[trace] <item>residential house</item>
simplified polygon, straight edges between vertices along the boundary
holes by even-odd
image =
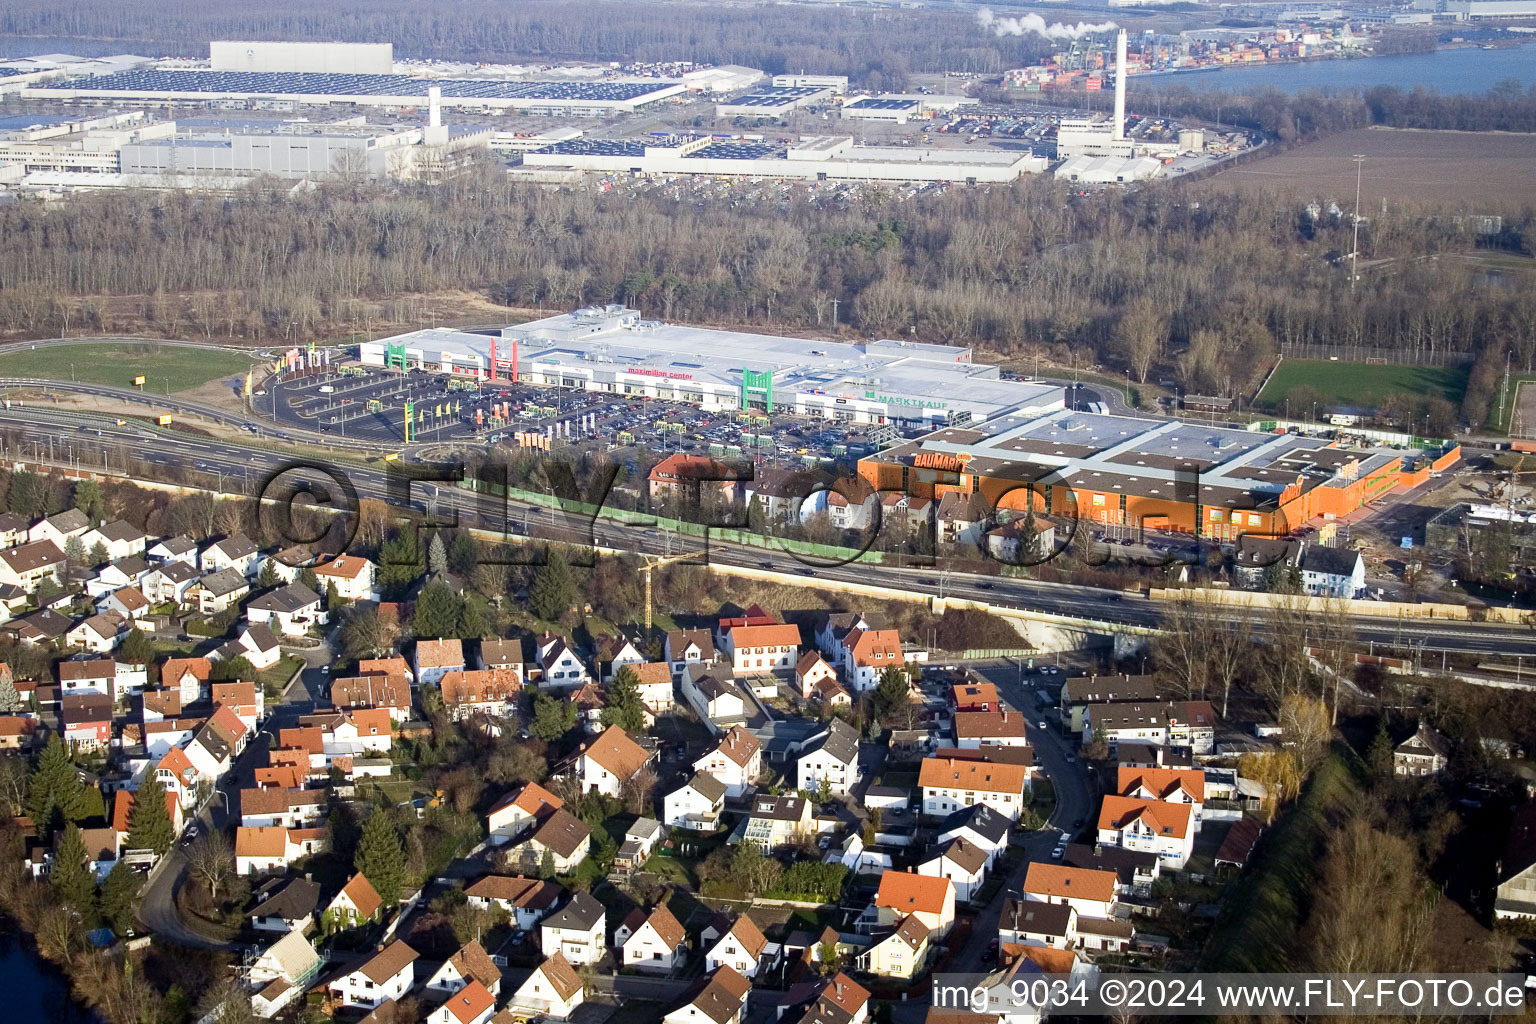
[[[1414,734],[1395,747],[1393,753],[1393,766],[1394,774],[1401,777],[1411,777],[1435,775],[1445,771],[1451,747],[1445,737],[1426,722],[1421,719]]]
[[[798,627],[791,624],[734,627],[729,632],[727,646],[733,670],[737,674],[765,672],[791,672],[798,659],[800,636]]]
[[[468,887],[465,892],[469,904],[480,909],[499,907],[512,915],[513,922],[522,932],[532,932],[563,897],[564,889],[555,882],[519,876],[487,875]]]
[[[186,561],[173,559],[154,564],[139,582],[140,588],[152,603],[157,604],[170,602],[179,605],[189,603],[189,594],[201,576],[195,566]]]
[[[952,686],[949,696],[949,703],[951,710],[957,713],[964,712],[987,712],[996,711],[1002,708],[994,685],[990,683],[976,682],[968,682]]]
[[[108,613],[118,615],[131,624],[147,616],[152,608],[148,599],[137,587],[121,587],[97,598],[94,609],[99,613]]]
[[[953,728],[957,747],[964,749],[978,749],[984,746],[1004,746],[1028,748],[1028,739],[1026,733],[1027,720],[1023,713],[1015,711],[995,710],[956,712],[953,717]]]
[[[706,629],[671,630],[666,636],[664,644],[664,658],[674,678],[680,677],[687,665],[709,663],[715,661],[715,645],[710,631]]]
[[[1103,799],[1097,824],[1098,842],[1101,846],[1111,846],[1156,853],[1166,868],[1181,870],[1192,853],[1195,832],[1192,808],[1188,805],[1107,794]]]
[[[601,680],[606,683],[611,680],[614,673],[622,666],[637,666],[645,663],[647,659],[635,643],[626,636],[605,637],[598,645],[597,663]]]
[[[596,964],[605,954],[605,911],[603,905],[586,892],[577,892],[564,907],[540,923],[540,948],[546,956],[560,955],[573,966]]]
[[[188,592],[188,602],[204,615],[217,615],[236,605],[250,590],[247,576],[234,567],[219,570],[201,577]]]
[[[869,973],[879,976],[907,980],[913,980],[925,970],[934,952],[933,931],[917,914],[908,914],[897,921],[894,928],[882,938],[878,939],[860,958],[860,962]]]
[[[817,694],[817,684],[825,680],[836,681],[836,672],[818,651],[807,651],[795,665],[794,676],[797,687],[803,698],[810,699]]]
[[[672,971],[687,958],[686,931],[665,905],[658,905],[645,920],[621,945],[621,966],[639,970]]]
[[[279,826],[253,827],[240,826],[236,830],[235,857],[237,872],[243,876],[284,870],[302,857],[325,850],[327,846],[327,833],[324,828],[292,829]]]
[[[27,541],[29,530],[29,520],[19,513],[5,512],[0,514],[0,548],[11,548],[19,545]]]
[[[820,983],[813,1000],[799,1019],[798,1024],[863,1024],[869,1017],[871,993],[841,972]],[[823,934],[822,941],[836,943],[837,933],[828,929]],[[819,951],[814,947],[808,947],[811,962],[821,963]],[[802,982],[791,989],[792,993],[802,990],[806,983]],[[786,994],[786,999],[794,998]]]
[[[1005,899],[1000,917],[998,941],[1002,944],[1033,945],[1062,949],[1073,949],[1078,945],[1077,912],[1069,903],[1046,902],[1033,899],[1021,899],[1009,894]]]
[[[507,1009],[542,1015],[557,1020],[568,1020],[584,1000],[584,985],[572,966],[558,952],[543,961],[513,995]]]
[[[1265,589],[1274,578],[1284,579],[1294,573],[1299,583],[1299,565],[1303,542],[1293,539],[1271,538],[1245,534],[1238,538],[1232,557],[1234,579],[1238,586],[1252,590]]]
[[[1365,589],[1365,574],[1364,563],[1359,550],[1329,547],[1308,543],[1302,550],[1300,565],[1303,591],[1312,596],[1348,599],[1358,597]]]
[[[1082,734],[1084,727],[1084,712],[1089,705],[1116,703],[1156,703],[1164,697],[1161,683],[1152,675],[1096,675],[1068,678],[1063,685],[1059,700],[1061,724],[1072,735]]]
[[[576,764],[575,773],[584,791],[601,793],[606,796],[619,797],[625,783],[634,778],[648,763],[654,755],[635,743],[621,727],[610,726],[580,753]]]
[[[931,757],[921,761],[919,776],[923,814],[943,816],[976,804],[985,804],[1012,821],[1017,821],[1029,799],[1030,788],[1030,770],[1021,765]]]
[[[437,970],[426,982],[425,988],[428,992],[441,993],[452,993],[460,991],[473,982],[479,982],[493,997],[500,994],[501,972],[479,941],[473,939],[466,943]]]
[[[376,565],[368,559],[359,556],[342,554],[329,561],[323,561],[312,568],[322,591],[328,593],[330,587],[334,585],[338,598],[350,601],[361,601],[376,600],[378,596],[376,585]]]
[[[712,831],[719,826],[726,792],[725,785],[713,776],[699,771],[681,787],[663,796],[663,821],[668,827],[689,829],[699,831]]]
[[[91,527],[91,522],[80,510],[71,508],[41,519],[30,528],[27,538],[29,542],[49,541],[62,550],[70,539],[83,537]]]
[[[979,492],[962,493],[951,491],[941,495],[936,515],[936,539],[941,546],[980,546],[983,540],[985,527],[990,519],[992,510],[985,496]]]
[[[160,681],[162,689],[173,689],[178,691],[183,706],[196,702],[203,694],[208,685],[213,664],[205,657],[190,658],[170,658],[163,663],[160,670]]]
[[[999,856],[1007,850],[1009,833],[1014,823],[1012,819],[994,810],[986,804],[977,804],[951,813],[940,822],[937,828],[937,841],[942,844],[960,837],[987,852],[989,869]]]
[[[318,883],[306,878],[274,878],[263,883],[254,890],[252,910],[247,914],[247,921],[253,930],[284,935],[296,930],[302,932],[315,923],[315,915],[320,903],[321,889]]]
[[[684,701],[691,707],[712,734],[718,734],[734,724],[744,723],[747,718],[747,699],[725,675],[725,667],[697,664],[687,666],[679,684]]]
[[[0,583],[13,585],[33,594],[44,579],[61,582],[66,561],[62,551],[52,540],[36,540],[0,552]]]
[[[490,845],[504,845],[533,824],[563,807],[563,800],[536,783],[529,782],[501,797],[488,811],[487,824]]]
[[[906,872],[888,871],[881,875],[881,880],[874,902],[865,913],[865,920],[874,919],[884,923],[910,915],[915,916],[938,936],[946,935],[955,919],[956,889],[951,879]]]
[[[751,982],[728,966],[722,966],[712,973],[698,979],[683,994],[678,1005],[662,1017],[662,1024],[741,1024]]]
[[[1189,747],[1196,755],[1210,753],[1214,748],[1214,709],[1209,701],[1089,704],[1084,709],[1084,742],[1103,736],[1113,756],[1120,741]]]
[[[1161,861],[1154,853],[1107,846],[1103,847],[1088,843],[1071,843],[1066,846],[1062,863],[1072,866],[1115,872],[1120,891],[1145,894],[1160,875]]]
[[[488,1024],[495,1011],[495,995],[476,979],[455,992],[427,1016],[427,1024]]]
[[[327,799],[326,790],[282,787],[244,788],[240,793],[240,824],[247,826],[281,826],[287,828],[304,828],[318,825],[326,813]]]
[[[79,751],[104,750],[111,740],[112,702],[110,697],[92,693],[77,694],[59,698],[60,710],[61,732],[64,742]]]
[[[814,639],[817,647],[833,665],[841,665],[847,659],[847,635],[855,631],[882,630],[887,628],[887,618],[879,613],[831,612],[819,617],[815,628]]]
[[[184,536],[177,536],[162,540],[152,545],[147,552],[148,559],[155,563],[164,563],[170,561],[181,561],[196,568],[198,556],[198,546],[191,538]]]
[[[235,641],[243,650],[243,656],[258,670],[270,667],[279,661],[281,657],[280,643],[266,623],[249,623],[241,629]]]
[[[756,842],[765,851],[797,842],[811,832],[812,812],[810,801],[798,795],[774,796],[760,792],[751,799],[744,839]]]
[[[1536,802],[1527,802],[1515,808],[1501,855],[1496,866],[1497,885],[1493,913],[1495,920],[1536,920]]]
[[[714,776],[726,786],[727,796],[733,799],[740,797],[754,787],[761,772],[761,744],[757,737],[738,724],[718,737],[714,745],[692,765],[694,769]]]
[[[523,684],[520,671],[500,668],[477,670],[449,671],[442,676],[439,684],[445,708],[454,720],[463,720],[477,713],[504,718],[514,713]]]
[[[1199,769],[1135,768],[1120,766],[1117,770],[1117,790],[1120,796],[1171,802],[1189,805],[1192,811],[1194,827],[1198,830],[1206,797],[1206,779],[1204,771]]]
[[[259,570],[260,555],[256,544],[243,534],[237,533],[213,542],[202,550],[198,557],[198,565],[204,573],[212,573],[233,568],[244,577],[250,578],[256,576]]]
[[[44,609],[26,616],[6,626],[6,630],[13,630],[19,642],[31,646],[42,644],[56,644],[61,642],[72,626],[71,620],[51,609]]]
[[[674,706],[674,682],[669,666],[661,661],[631,666],[638,680],[637,689],[641,701],[649,712],[654,714],[671,710]]]
[[[1071,905],[1079,916],[1105,918],[1113,916],[1118,885],[1117,875],[1113,871],[1088,869],[1052,863],[1032,862],[1028,866],[1022,892],[1026,899]]]
[[[277,634],[293,636],[306,634],[312,627],[327,623],[327,613],[323,610],[320,596],[302,584],[295,582],[272,590],[247,602],[245,610],[247,622],[265,624]]]
[[[191,809],[197,802],[199,774],[181,747],[173,746],[162,755],[155,768],[155,776],[167,793],[174,795],[183,810]]]
[[[953,883],[957,900],[968,901],[976,895],[985,881],[989,860],[989,851],[962,838],[955,838],[938,847],[931,857],[919,864],[918,873],[948,879]]]
[[[111,794],[112,814],[112,826],[119,834],[119,848],[127,848],[128,836],[131,830],[131,817],[136,798],[136,790],[120,789]],[[165,796],[167,813],[174,832],[180,835],[183,825],[183,811],[174,794],[167,792]]]
[[[0,751],[11,752],[24,751],[31,746],[38,724],[36,719],[22,715],[0,715]]]
[[[530,874],[540,871],[546,851],[556,872],[567,875],[588,857],[590,843],[590,828],[562,807],[539,819],[511,841],[505,856]]]
[[[861,477],[839,479],[825,493],[827,519],[835,530],[864,531],[876,524],[875,517],[880,506],[879,494]]]
[[[538,657],[541,674],[539,685],[541,689],[565,689],[578,688],[593,680],[586,665],[561,635],[546,632],[538,641]]]
[[[525,669],[523,644],[520,639],[493,638],[480,640],[477,649],[477,667],[484,670],[503,669],[515,671],[521,677],[525,677]]]
[[[819,793],[824,782],[831,794],[840,796],[849,795],[858,778],[859,741],[857,733],[845,722],[835,718],[829,721],[826,733],[803,748],[796,758],[796,778],[800,788],[812,793]]]
[[[329,693],[331,704],[338,709],[379,708],[387,710],[392,721],[403,722],[409,718],[412,708],[411,689],[407,678],[398,676],[371,675],[332,678]]]
[[[65,637],[67,644],[89,652],[106,653],[116,648],[127,631],[126,619],[112,611],[93,615],[82,620],[69,630]]]
[[[329,758],[366,756],[388,753],[393,746],[393,730],[388,710],[379,708],[356,708],[344,712],[340,711],[300,717],[301,727],[316,727],[322,731],[321,744],[323,753]]]
[[[905,537],[919,540],[931,536],[936,506],[931,499],[901,492],[890,492],[881,496],[881,529],[895,531],[896,538]]]
[[[70,659],[58,662],[56,666],[59,683],[59,694],[64,697],[92,693],[115,699],[116,662],[109,658],[94,659]]]
[[[98,597],[124,587],[139,587],[152,570],[152,566],[140,555],[134,554],[119,558],[98,570],[95,577],[85,583],[87,594],[92,597]]]
[[[832,709],[852,706],[852,698],[845,688],[833,678],[821,678],[816,681],[814,688],[814,699],[825,706]]]
[[[254,990],[251,999],[252,1010],[260,1019],[271,1019],[304,993],[309,982],[319,974],[324,963],[300,929],[293,929],[265,950],[251,964],[247,978]]]
[[[371,1009],[389,1000],[400,1000],[411,990],[415,980],[414,964],[419,954],[403,941],[395,940],[382,949],[371,952],[351,965],[342,974],[327,983],[331,1001],[341,1007]]]
[[[747,978],[755,978],[768,943],[762,932],[747,914],[741,913],[728,929],[705,951],[705,972],[714,971],[724,966]]]
[[[899,634],[896,630],[854,629],[845,638],[844,680],[851,691],[857,694],[871,691],[879,685],[881,676],[888,667],[905,665]]]
[[[737,471],[727,464],[705,457],[676,453],[666,457],[652,468],[648,475],[648,492],[652,501],[669,503],[675,505],[698,505],[701,500],[701,493],[710,492],[718,495],[726,505],[734,504],[738,499],[741,486]]]
[[[627,828],[624,840],[614,858],[614,870],[631,872],[642,867],[651,854],[662,837],[663,829],[660,822],[651,817],[641,816]]]

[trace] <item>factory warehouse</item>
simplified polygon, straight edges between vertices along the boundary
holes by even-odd
[[[1004,414],[1037,414],[1064,407],[1062,387],[1002,379],[996,367],[972,363],[970,348],[884,339],[858,345],[698,328],[644,320],[637,311],[620,305],[583,309],[504,329],[497,336],[444,329],[424,330],[359,345],[359,360],[365,365],[477,376],[511,381],[689,403],[708,409],[758,409],[859,423],[922,427],[981,421]]]

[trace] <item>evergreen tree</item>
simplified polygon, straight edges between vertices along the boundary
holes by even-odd
[[[547,621],[555,621],[572,609],[577,597],[577,589],[568,564],[563,554],[557,550],[551,548],[547,553],[544,565],[540,566],[536,572],[530,587],[529,606],[536,616]]]
[[[146,665],[155,658],[155,650],[153,642],[140,628],[135,627],[126,634],[117,652],[118,659],[125,662],[141,665]]]
[[[275,560],[269,557],[262,562],[258,576],[258,588],[263,589],[268,589],[278,586],[281,582],[281,577],[279,576]]]
[[[365,875],[387,908],[397,907],[405,873],[405,859],[399,835],[388,813],[376,810],[364,823],[354,862],[355,869]]]
[[[52,888],[61,901],[88,918],[94,915],[95,878],[87,863],[88,854],[78,825],[69,824],[57,845],[49,877]]]
[[[91,479],[86,479],[76,482],[74,490],[74,505],[94,525],[100,524],[105,517],[105,504],[99,483]]]
[[[877,718],[883,718],[894,713],[906,705],[910,698],[910,683],[908,675],[903,666],[893,664],[886,667],[881,674],[879,683],[873,697],[874,710]]]
[[[297,574],[295,582],[306,587],[318,595],[321,591],[317,576],[312,568],[306,566]]]
[[[478,544],[473,536],[466,531],[457,533],[449,547],[447,559],[449,570],[462,577],[469,577],[478,565],[479,557]]]
[[[483,598],[471,593],[466,593],[459,601],[459,620],[457,635],[465,639],[477,639],[495,631],[487,614],[487,609]]]
[[[461,611],[461,600],[445,582],[435,580],[423,587],[417,598],[412,621],[414,632],[419,638],[437,638],[457,636]]]
[[[556,869],[554,859],[551,850],[546,847],[541,857],[539,868],[539,877],[544,880],[552,880],[556,875]]]
[[[124,861],[119,860],[102,883],[100,898],[101,912],[118,936],[126,935],[131,928],[138,908],[141,889],[141,877]]]
[[[1378,727],[1367,751],[1367,763],[1377,782],[1386,781],[1394,776],[1394,749],[1384,716],[1378,720]]]
[[[175,838],[174,826],[166,805],[167,792],[151,772],[136,793],[130,816],[126,848],[135,850],[152,849],[157,857],[164,855],[173,845]]]
[[[335,582],[332,580],[327,582],[324,596],[326,609],[333,612],[339,610],[342,605],[342,600]]]
[[[213,663],[209,676],[210,682],[251,681],[256,680],[257,671],[252,663],[244,656],[237,656],[229,658],[223,658]]]
[[[540,692],[535,698],[533,720],[528,728],[532,737],[548,742],[560,739],[575,727],[578,715],[577,706],[572,702],[554,698]]]
[[[0,673],[0,714],[11,714],[22,710],[22,703],[10,672]]]
[[[435,532],[429,545],[427,561],[429,572],[434,575],[440,576],[448,573],[448,562],[447,555],[440,532]]]
[[[64,549],[64,554],[67,562],[73,566],[82,566],[85,562],[87,555],[82,539],[78,535],[69,537],[66,541]]]
[[[109,561],[109,554],[103,542],[97,541],[91,548],[89,552],[89,564],[92,566],[101,566]]]
[[[64,824],[81,820],[86,814],[85,790],[67,750],[56,733],[51,738],[39,758],[29,783],[29,815],[42,835],[47,836]]]
[[[380,548],[378,580],[381,588],[388,594],[396,598],[404,593],[421,572],[423,558],[414,530],[405,530],[385,539]]]
[[[625,665],[617,670],[605,693],[605,706],[601,713],[601,721],[604,726],[616,725],[633,735],[644,731],[646,710],[638,689],[640,679],[631,666]]]

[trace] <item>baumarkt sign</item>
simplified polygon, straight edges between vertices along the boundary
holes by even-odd
[[[866,400],[882,402],[888,404],[913,406],[925,408],[947,409],[948,403],[943,401],[933,400],[915,399],[902,396],[879,395],[875,390],[866,390],[864,396]]]

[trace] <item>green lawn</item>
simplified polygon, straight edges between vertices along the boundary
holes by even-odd
[[[130,388],[136,375],[146,376],[144,391],[162,394],[190,389],[222,377],[243,376],[252,364],[250,357],[238,351],[106,342],[98,344],[57,346],[8,352],[0,356],[0,375],[69,380]]]
[[[1467,373],[1466,368],[1399,365],[1382,365],[1322,359],[1296,359],[1286,358],[1280,365],[1257,397],[1257,404],[1283,413],[1286,394],[1294,388],[1309,387],[1316,391],[1320,401],[1355,407],[1376,405],[1385,394],[1394,393],[1425,396],[1438,395],[1459,404],[1466,387]],[[1291,408],[1291,418],[1310,416],[1310,408]]]

